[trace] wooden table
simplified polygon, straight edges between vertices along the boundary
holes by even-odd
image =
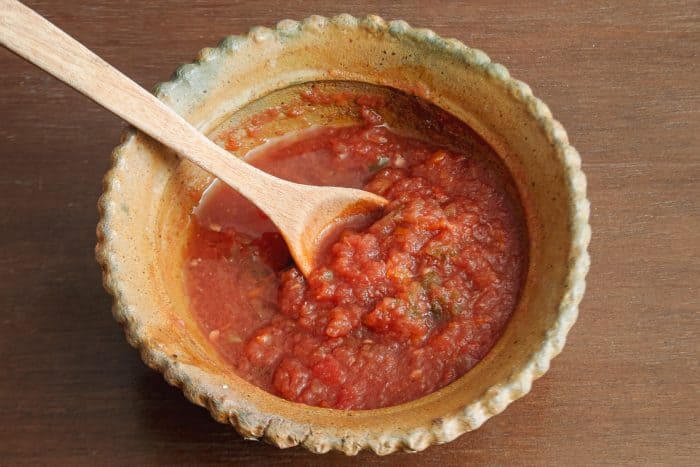
[[[534,89],[563,123],[583,158],[592,206],[592,262],[587,293],[565,351],[527,396],[471,434],[419,454],[400,454],[379,458],[366,452],[354,459],[337,454],[318,457],[299,448],[284,450],[242,439],[231,429],[214,421],[142,363],[110,316],[111,299],[101,288],[100,272],[93,257],[96,204],[111,148],[118,142],[123,122],[6,51],[0,53],[0,465],[220,464],[281,465],[331,462],[346,465],[497,465],[646,464],[693,465],[700,463],[700,297],[700,5],[699,1],[616,2],[512,2],[397,2],[349,2],[338,8],[333,1],[311,0],[279,6],[260,1],[69,1],[33,0],[28,3],[147,88],[168,77],[177,64],[191,60],[200,48],[216,44],[223,36],[289,17],[300,19],[313,13],[331,15],[340,9],[358,15],[373,11],[389,18],[402,18],[482,49]]]

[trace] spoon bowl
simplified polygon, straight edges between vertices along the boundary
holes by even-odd
[[[288,247],[296,265],[306,277],[315,267],[317,260],[327,237],[347,225],[352,224],[359,217],[373,217],[387,202],[384,198],[362,190],[331,187],[319,187],[295,184],[297,190],[285,193],[285,203],[274,206],[272,213],[265,211],[277,226],[282,225],[286,227],[280,231]],[[300,209],[291,209],[290,206],[304,206]]]

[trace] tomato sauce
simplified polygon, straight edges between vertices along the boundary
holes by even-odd
[[[209,188],[193,213],[186,255],[186,283],[193,313],[210,340],[241,377],[282,398],[315,406],[345,409],[368,409],[395,405],[426,395],[452,382],[478,363],[492,348],[517,303],[527,264],[527,243],[524,220],[509,176],[482,158],[395,133],[382,124],[382,119],[369,105],[362,108],[365,125],[315,128],[264,145],[249,155],[249,162],[277,176],[303,183],[364,188],[390,200],[382,217],[364,230],[345,230],[323,255],[317,268],[305,279],[294,266],[282,238],[264,214],[230,188],[218,183]]]

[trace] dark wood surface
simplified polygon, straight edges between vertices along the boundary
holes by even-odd
[[[71,1],[33,0],[26,2],[147,88],[168,77],[177,64],[191,60],[200,48],[215,45],[223,36],[282,19],[345,11],[358,15],[373,11],[389,18],[401,18],[482,49],[532,87],[562,121],[583,158],[592,206],[592,262],[587,293],[565,350],[530,393],[473,433],[418,454],[401,454],[380,458],[365,452],[355,459],[336,454],[318,457],[300,448],[285,450],[241,439],[232,429],[213,420],[142,363],[110,316],[111,299],[101,288],[100,273],[93,256],[96,204],[111,148],[118,142],[123,122],[5,50],[0,52],[0,465],[62,465],[220,464],[269,465],[336,463],[343,465],[547,465],[636,464],[699,465],[700,453],[700,127],[700,1],[595,2],[367,2],[297,1],[279,5],[257,1]]]

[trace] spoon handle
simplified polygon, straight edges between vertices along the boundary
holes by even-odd
[[[281,189],[288,193],[291,184],[261,171],[233,156],[210,140],[154,96],[54,25],[31,9],[14,0],[0,0],[0,43],[17,54],[51,74],[162,143],[206,170],[213,173],[249,199],[254,199],[265,212],[269,206],[262,198],[279,199]]]

